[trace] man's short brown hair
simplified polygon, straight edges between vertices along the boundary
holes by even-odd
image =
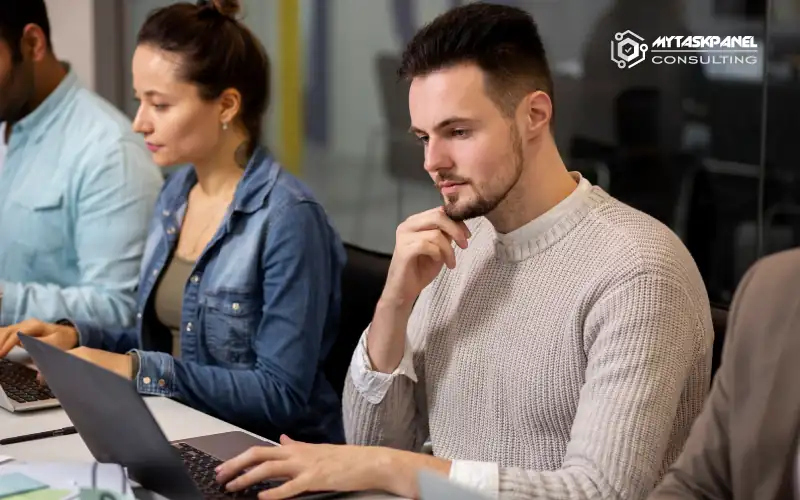
[[[398,73],[401,78],[410,79],[452,66],[471,63],[476,65],[486,74],[486,86],[489,96],[507,116],[512,116],[523,96],[538,90],[545,92],[554,100],[553,86],[545,51],[533,17],[523,10],[509,6],[477,2],[452,9],[438,17],[419,31],[406,47]]]

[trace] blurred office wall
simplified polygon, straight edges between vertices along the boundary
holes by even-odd
[[[556,138],[567,164],[608,189],[612,195],[656,217],[674,230],[686,243],[701,268],[712,302],[727,305],[744,271],[758,257],[800,244],[800,199],[798,151],[794,137],[800,101],[800,0],[695,0],[501,0],[528,10],[538,22],[555,80]],[[404,45],[414,32],[442,12],[467,0],[245,0],[244,21],[264,43],[273,63],[273,103],[262,140],[294,172],[313,188],[346,241],[381,251],[392,251],[396,226],[406,216],[439,204],[439,196],[422,168],[422,150],[408,137],[407,89],[393,78]],[[635,68],[619,69],[610,59],[609,47],[615,32],[631,30],[650,40],[661,35],[751,35],[757,43],[756,64],[668,65],[641,64]],[[118,74],[117,86],[115,103],[131,115],[136,111],[130,96],[130,64],[136,33],[150,10],[173,2],[169,0],[94,0],[95,19],[99,5],[118,5],[122,24],[112,57],[93,67],[75,38],[57,50],[68,51],[87,79]],[[49,0],[55,13],[70,3],[84,4],[84,19],[58,28],[67,14],[53,14],[57,31],[92,22],[85,5],[92,0]]]
[[[556,138],[567,164],[606,187],[614,196],[660,219],[684,240],[700,267],[713,302],[726,306],[742,274],[757,257],[800,244],[800,191],[797,184],[798,150],[792,138],[800,96],[800,37],[797,0],[765,0],[758,11],[737,0],[670,0],[656,3],[637,0],[504,0],[531,12],[539,25],[555,80]],[[328,0],[324,8],[310,9],[311,25],[328,27],[306,34],[305,47],[327,47],[307,54],[305,88],[315,107],[306,114],[323,120],[321,128],[305,135],[303,174],[323,199],[346,240],[379,250],[392,251],[395,226],[410,214],[439,204],[439,198],[422,169],[422,152],[402,139],[408,125],[407,90],[391,81],[404,44],[414,31],[451,6],[466,3],[456,0]],[[645,64],[622,70],[610,60],[610,45],[615,33],[630,29],[651,41],[660,35],[753,36],[757,45],[755,64],[732,63],[665,65]]]
[[[56,53],[61,59],[69,61],[81,81],[90,88],[95,89],[95,61],[94,4],[95,0],[46,0],[51,27],[52,40]]]

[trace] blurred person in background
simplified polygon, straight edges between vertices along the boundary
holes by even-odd
[[[44,0],[0,0],[0,327],[31,317],[52,320],[68,317],[105,326],[131,326],[135,317],[135,292],[147,227],[163,178],[151,160],[141,138],[131,130],[131,122],[113,106],[81,85],[69,65],[59,61],[51,46],[49,21]]]
[[[169,397],[271,439],[289,431],[315,443],[344,441],[340,400],[322,370],[338,329],[340,309],[340,279],[345,260],[344,248],[320,204],[300,181],[283,169],[259,142],[269,99],[269,59],[254,34],[235,18],[239,2],[222,0],[197,4],[179,3],[152,12],[140,30],[132,65],[134,93],[141,101],[133,127],[143,135],[159,166],[190,164],[169,177],[158,201],[149,232],[139,285],[136,326],[130,329],[106,328],[81,320],[54,325],[31,320],[0,332],[0,357],[16,343],[16,330],[35,336],[131,380],[142,394]]]
[[[792,249],[765,257],[753,264],[738,285],[729,313],[721,363],[705,406],[695,422],[683,451],[648,500],[728,499],[743,500],[780,500],[800,498],[800,393],[797,386],[800,379],[800,293],[800,249]]]

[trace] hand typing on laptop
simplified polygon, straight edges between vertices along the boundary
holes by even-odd
[[[218,482],[225,485],[229,491],[236,492],[269,479],[281,479],[287,481],[281,485],[261,492],[258,498],[262,500],[277,500],[286,499],[308,492],[329,491],[348,492],[352,491],[379,490],[407,498],[418,498],[417,474],[423,469],[440,473],[447,477],[450,469],[450,461],[431,456],[387,448],[303,443],[295,441],[284,435],[280,439],[281,447],[253,447],[216,468]]]
[[[19,339],[16,333],[21,332],[29,336],[35,337],[62,350],[67,350],[77,346],[78,342],[78,335],[74,328],[67,325],[61,325],[43,322],[36,319],[29,319],[17,324],[6,327],[0,327],[0,358],[7,356],[15,346],[20,345]]]
[[[30,319],[20,323],[4,328],[0,328],[0,358],[4,357],[16,346],[20,344],[17,332],[36,338],[78,357],[115,373],[128,379],[132,378],[132,367],[133,361],[131,356],[85,347],[78,347],[78,335],[75,329],[68,325],[45,323],[35,319]]]

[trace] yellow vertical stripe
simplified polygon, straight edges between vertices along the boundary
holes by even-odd
[[[278,19],[280,62],[280,70],[277,75],[280,101],[278,105],[280,110],[280,121],[279,125],[282,139],[282,158],[284,166],[298,176],[301,170],[304,132],[303,121],[303,98],[301,28],[299,0],[279,0],[279,12]]]

